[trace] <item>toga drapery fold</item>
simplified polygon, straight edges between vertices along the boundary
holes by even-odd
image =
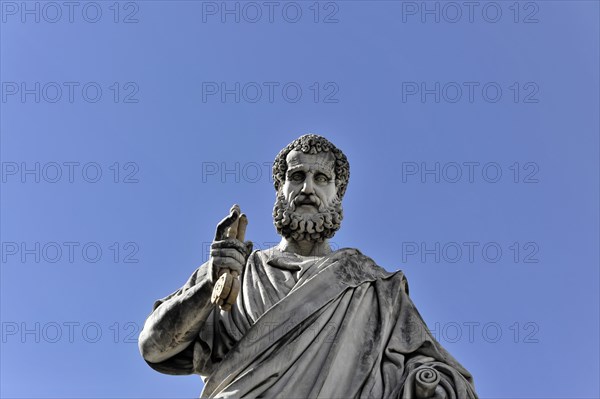
[[[341,249],[321,258],[300,256],[272,249],[252,252],[241,277],[241,289],[236,304],[230,313],[214,309],[194,342],[177,355],[160,363],[149,363],[155,370],[170,374],[201,374],[205,383],[202,398],[414,398],[414,381],[416,372],[423,367],[435,368],[442,377],[436,393],[437,398],[477,398],[471,375],[433,338],[408,295],[408,284],[402,272],[389,273],[355,249]],[[174,296],[185,295],[187,289],[207,278],[208,265],[204,264],[194,273],[183,287],[169,296],[155,303],[154,309]]]

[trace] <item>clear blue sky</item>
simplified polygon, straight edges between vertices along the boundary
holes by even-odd
[[[155,300],[177,289],[203,261],[217,221],[237,202],[249,217],[248,237],[261,249],[278,240],[270,218],[274,196],[268,165],[283,146],[308,131],[326,136],[347,154],[351,164],[351,179],[344,202],[345,218],[333,247],[356,247],[390,270],[405,270],[413,300],[438,339],[474,376],[481,398],[598,398],[599,350],[599,6],[597,1],[477,2],[472,9],[460,3],[374,1],[321,2],[247,3],[227,2],[228,15],[221,2],[166,1],[45,3],[1,1],[1,184],[1,397],[13,398],[180,398],[198,396],[202,386],[199,376],[172,377],[150,370],[138,353],[136,337]]]

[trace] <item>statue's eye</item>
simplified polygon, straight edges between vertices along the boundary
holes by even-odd
[[[317,174],[315,177],[315,181],[319,183],[327,183],[329,182],[329,178],[324,174]]]
[[[304,180],[304,176],[305,176],[304,172],[297,171],[299,172],[295,172],[290,176],[290,180],[296,182],[300,182]]]

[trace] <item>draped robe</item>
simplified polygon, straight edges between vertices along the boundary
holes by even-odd
[[[201,398],[415,398],[415,373],[423,367],[435,368],[442,377],[435,398],[477,398],[471,376],[432,336],[408,295],[408,284],[402,272],[389,273],[355,249],[341,249],[323,257],[305,257],[272,249],[252,253],[241,276],[241,288],[236,303],[231,312],[222,311],[215,307],[193,341],[183,351],[159,363],[147,363],[156,370],[168,374],[200,374],[205,384]],[[209,266],[207,262],[196,270],[185,285],[173,294],[155,303],[154,310],[173,297],[184,295],[190,287],[206,281]]]

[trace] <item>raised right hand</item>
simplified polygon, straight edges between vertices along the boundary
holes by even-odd
[[[221,306],[222,310],[230,310],[230,306],[235,300],[239,286],[239,282],[237,278],[241,273],[252,250],[252,242],[248,241],[244,242],[245,233],[248,222],[246,215],[241,213],[239,205],[233,205],[230,211],[230,214],[226,217],[218,224],[215,235],[215,239],[211,245],[210,262],[212,269],[212,281],[216,283],[212,298],[213,302]],[[230,275],[219,279],[225,274]],[[230,291],[233,295],[229,295]]]

